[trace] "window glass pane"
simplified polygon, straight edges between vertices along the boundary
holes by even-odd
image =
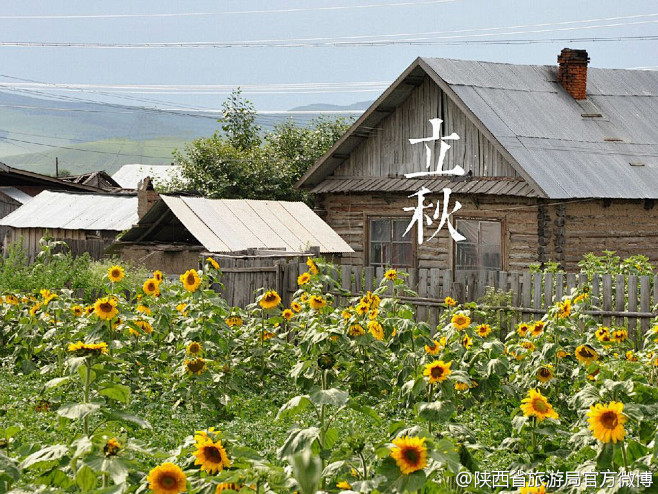
[[[460,270],[477,269],[478,263],[477,245],[463,241],[456,243],[455,260],[455,269]]]
[[[456,228],[458,232],[462,234],[467,239],[464,241],[457,244],[459,245],[460,243],[467,242],[477,244],[478,242],[478,233],[479,227],[477,221],[465,220],[457,220],[456,224]]]
[[[501,246],[501,228],[500,223],[496,222],[488,222],[480,222],[480,244],[487,245],[491,245],[491,244]]]
[[[410,231],[406,236],[402,237],[409,224],[409,221],[405,220],[393,220],[393,241],[404,241],[411,242],[412,234],[414,232]]]
[[[391,240],[390,220],[387,219],[383,220],[370,220],[370,241],[385,241],[387,242]]]
[[[412,243],[393,243],[392,246],[391,261],[391,265],[395,267],[411,267],[413,255],[412,250]]]
[[[468,239],[465,241],[456,243],[455,254],[455,269],[460,270],[500,270],[502,266],[501,245],[501,222],[491,221],[465,220],[457,220],[456,226],[459,232]]]
[[[370,248],[370,263],[374,265],[374,264],[381,265],[382,263],[382,244],[378,243],[371,243]]]

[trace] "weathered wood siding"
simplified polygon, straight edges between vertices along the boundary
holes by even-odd
[[[472,171],[473,176],[517,176],[516,172],[503,157],[475,126],[440,89],[430,78],[426,77],[423,83],[414,90],[406,101],[401,105],[375,129],[371,129],[371,135],[359,145],[346,161],[335,170],[334,176],[394,176],[414,172],[424,171],[426,162],[424,145],[420,143],[413,145],[407,139],[428,137],[432,135],[432,127],[429,120],[435,118],[442,118],[441,135],[449,135],[454,132],[461,138],[457,141],[445,141],[452,146],[444,159],[444,171],[459,165],[467,171]],[[429,144],[433,149],[433,162],[436,163],[436,158],[440,145],[440,140]]]
[[[528,264],[538,262],[537,209],[537,199],[511,197],[489,196],[478,196],[476,202],[472,196],[452,194],[451,201],[459,200],[463,207],[451,218],[473,218],[502,221],[503,269],[510,270],[521,270],[527,268]],[[403,194],[326,194],[322,196],[322,207],[328,212],[324,219],[354,250],[354,254],[343,254],[342,264],[364,265],[366,261],[365,245],[367,221],[369,217],[386,216],[397,216],[411,219],[411,213],[402,211],[404,207],[414,206],[415,197],[411,199]],[[425,243],[416,247],[416,268],[429,268],[452,269],[454,244],[445,225],[435,238],[428,240],[434,233],[439,221],[435,221],[434,225],[424,230]],[[440,195],[434,194],[430,197],[434,203]]]
[[[67,242],[74,257],[79,255],[87,251],[93,259],[99,259],[103,257],[105,248],[112,242],[118,232],[100,231],[100,237],[96,235],[96,232],[89,232],[82,230],[31,228],[9,228],[4,239],[4,250],[6,253],[9,244],[21,241],[23,248],[27,251],[29,260],[33,261],[36,256],[41,250],[39,240],[47,235],[51,238],[57,240],[62,240]]]

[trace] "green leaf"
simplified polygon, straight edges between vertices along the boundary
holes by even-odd
[[[374,409],[368,406],[362,405],[358,403],[353,400],[349,400],[348,405],[349,408],[373,419],[376,424],[381,424],[381,419],[377,413]]]
[[[0,454],[0,477],[5,477],[13,481],[17,481],[20,477],[20,471],[17,466],[16,462],[8,457],[1,453]]]
[[[338,429],[334,428],[328,428],[325,434],[323,447],[328,450],[332,448],[338,439],[339,437],[339,433]]]
[[[60,416],[74,420],[83,418],[91,413],[96,411],[101,407],[100,403],[95,402],[91,403],[83,403],[67,404],[60,406],[57,412]]]
[[[131,423],[145,429],[152,429],[151,424],[146,420],[138,416],[122,412],[116,411],[103,410],[108,420],[121,421]]]
[[[455,447],[449,440],[441,439],[435,443],[430,456],[444,467],[448,468],[451,472],[456,473],[460,470],[461,466],[460,457],[458,451],[455,451]]]
[[[83,465],[76,474],[75,479],[76,483],[80,488],[82,492],[87,492],[93,489],[96,485],[97,475],[89,466]]]
[[[129,403],[130,391],[130,387],[120,384],[116,383],[112,383],[112,384],[103,388],[99,390],[99,394],[120,402],[127,404]]]
[[[57,387],[70,381],[71,377],[69,376],[65,376],[67,377],[56,378],[49,381],[44,385],[46,389],[49,389]]]
[[[434,423],[447,420],[455,411],[455,406],[451,401],[441,402],[437,401],[435,402],[427,403],[423,402],[418,404],[418,414],[420,418]]]
[[[348,399],[348,392],[334,388],[326,390],[316,389],[311,391],[310,395],[310,399],[314,404],[323,405],[327,405],[342,406],[346,404]]]
[[[44,448],[30,455],[21,463],[20,468],[23,469],[27,469],[35,465],[42,463],[61,459],[68,454],[68,447],[64,445],[53,445]]]
[[[600,453],[596,460],[596,464],[598,471],[610,470],[612,466],[613,454],[614,452],[612,443],[604,443]]]
[[[529,418],[523,415],[516,415],[512,420],[511,424],[514,430],[518,433],[520,433],[524,426],[528,423],[529,419]]]
[[[307,395],[301,395],[293,398],[281,407],[277,415],[276,420],[280,419],[285,418],[296,415],[300,413],[309,406],[313,405],[310,399]]]
[[[282,446],[277,450],[277,454],[281,457],[285,457],[293,455],[305,449],[310,448],[314,441],[319,441],[320,429],[316,427],[312,427],[307,429],[294,429],[289,435]]]
[[[125,463],[119,457],[95,457],[86,462],[88,466],[95,470],[95,471],[102,472],[109,474],[115,484],[122,484],[126,479],[128,475],[128,469]]]
[[[313,455],[310,448],[292,456],[291,461],[294,476],[297,482],[301,494],[314,494],[318,492],[319,485],[322,473],[322,462],[320,458]]]
[[[394,460],[390,456],[382,462],[378,472],[387,479],[380,484],[380,489],[385,492],[397,492],[401,493],[410,492],[414,492],[422,489],[426,482],[426,476],[423,470],[416,471],[409,475],[404,475],[399,468]]]
[[[508,364],[506,360],[496,359],[492,359],[488,362],[485,377],[489,377],[493,375],[499,376],[504,376],[507,372],[508,368]]]

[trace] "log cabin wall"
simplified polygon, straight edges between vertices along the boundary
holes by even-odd
[[[332,173],[336,177],[376,177],[401,176],[407,173],[425,171],[425,149],[423,144],[411,145],[407,139],[428,137],[432,135],[432,127],[429,120],[433,118],[442,118],[441,135],[446,136],[454,132],[459,136],[459,140],[446,141],[451,147],[446,154],[444,162],[444,171],[459,165],[474,176],[501,176],[514,177],[518,174],[504,158],[463,113],[428,76],[399,107],[375,129],[365,129],[370,131],[368,138],[355,149],[347,160]],[[440,141],[431,142],[433,159],[437,155],[440,145]]]
[[[463,207],[451,218],[468,218],[500,221],[502,229],[502,246],[503,270],[526,270],[529,264],[538,262],[538,199],[518,197],[492,196],[474,196],[453,194],[450,201],[459,200]],[[405,218],[411,221],[411,213],[403,211],[404,207],[414,206],[415,198],[408,198],[406,194],[384,193],[373,194],[323,194],[321,198],[321,206],[327,213],[324,219],[354,250],[354,254],[344,254],[341,260],[342,264],[363,265],[367,262],[366,244],[367,240],[367,218],[372,217],[380,217],[385,216]],[[438,225],[437,219],[431,227],[424,229],[424,244],[415,246],[415,263],[417,268],[429,268],[452,269],[454,244],[445,225],[437,236],[430,240]],[[435,192],[430,198],[434,203],[440,196]],[[415,245],[415,231],[413,241]]]

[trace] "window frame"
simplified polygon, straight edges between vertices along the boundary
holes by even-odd
[[[391,221],[394,220],[405,220],[407,223],[411,220],[409,216],[385,214],[366,214],[364,217],[365,228],[364,229],[364,266],[377,268],[378,267],[392,267],[406,269],[410,269],[417,268],[417,243],[415,240],[417,234],[416,229],[416,225],[414,225],[408,234],[410,236],[411,250],[411,266],[399,266],[375,265],[371,264],[370,253],[371,226],[370,223],[373,220],[382,220],[387,219]],[[392,240],[388,244],[393,245]]]
[[[455,228],[457,229],[457,222],[461,220],[469,221],[490,222],[495,222],[499,223],[501,230],[501,234],[500,238],[501,242],[500,247],[500,253],[501,259],[499,271],[505,271],[508,269],[507,248],[507,231],[506,218],[497,216],[475,215],[455,215],[453,216]],[[450,241],[450,248],[451,268],[453,272],[457,272],[456,254],[457,248],[457,242]],[[458,270],[461,271],[474,271],[472,270]]]

